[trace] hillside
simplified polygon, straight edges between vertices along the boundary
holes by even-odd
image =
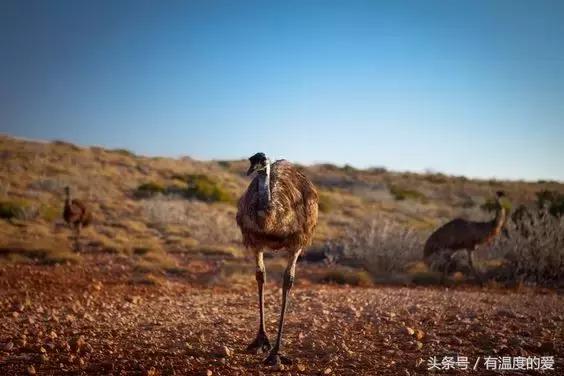
[[[80,147],[64,142],[33,142],[0,136],[0,200],[4,205],[17,207],[12,219],[0,221],[0,243],[3,248],[9,246],[51,248],[66,244],[67,231],[61,227],[60,213],[62,209],[64,186],[73,187],[74,196],[85,200],[92,206],[95,217],[94,225],[85,233],[88,250],[118,253],[153,250],[177,252],[242,255],[240,237],[234,221],[235,208],[234,204],[249,182],[244,175],[248,161],[197,161],[188,157],[177,159],[138,156],[126,150],[109,150],[98,147]],[[499,189],[506,191],[513,205],[534,204],[537,192],[548,189],[564,192],[564,185],[553,182],[480,181],[437,174],[396,173],[381,169],[359,170],[346,166],[342,168],[327,164],[301,167],[319,188],[321,195],[320,220],[315,242],[319,244],[344,236],[350,229],[363,225],[374,218],[399,224],[426,234],[435,226],[455,216],[483,220],[491,215],[480,208]]]

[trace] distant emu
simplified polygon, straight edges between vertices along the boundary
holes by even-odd
[[[258,153],[249,158],[250,164],[247,174],[257,173],[248,188],[239,201],[236,219],[241,231],[244,245],[254,252],[256,260],[256,279],[258,287],[260,322],[256,338],[246,349],[254,353],[270,352],[264,362],[268,365],[290,364],[291,360],[280,352],[285,313],[290,291],[294,282],[296,262],[303,248],[311,243],[318,216],[318,195],[316,189],[304,174],[287,161],[279,160],[272,164],[264,153]],[[287,251],[288,263],[284,276],[282,302],[278,333],[274,347],[271,347],[265,328],[264,301],[265,268],[263,258],[264,249]]]
[[[482,278],[477,272],[474,266],[472,253],[478,246],[489,243],[493,238],[499,235],[506,221],[506,210],[500,201],[501,197],[505,196],[504,192],[498,191],[496,194],[496,203],[497,205],[495,217],[492,221],[486,222],[478,222],[470,221],[458,218],[451,221],[442,226],[432,233],[428,239],[424,247],[424,260],[430,266],[432,263],[431,259],[436,256],[444,256],[446,259],[443,268],[441,283],[446,277],[452,262],[452,255],[459,250],[466,250],[468,255],[468,261],[472,272],[482,285]]]
[[[76,251],[80,251],[80,243],[79,241],[81,228],[88,226],[92,219],[91,214],[87,207],[82,201],[75,199],[71,199],[70,187],[66,186],[65,189],[65,201],[63,215],[64,220],[75,233],[75,240],[74,247]]]

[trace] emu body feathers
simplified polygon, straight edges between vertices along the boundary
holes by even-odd
[[[285,248],[290,249],[300,249],[310,244],[317,221],[318,213],[318,195],[315,188],[302,172],[297,169],[290,163],[284,160],[280,160],[271,165],[270,176],[270,189],[271,197],[266,211],[260,208],[259,175],[254,178],[238,203],[237,223],[241,230],[244,245],[249,248],[261,248],[266,247],[273,250]]]

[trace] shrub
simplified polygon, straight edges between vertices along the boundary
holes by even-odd
[[[36,207],[30,203],[26,201],[22,200],[15,200],[11,201],[0,201],[0,218],[7,219],[14,219],[29,220],[34,218],[38,216],[38,211]]]
[[[351,165],[347,164],[346,164],[342,167],[342,171],[346,173],[353,173],[358,171],[358,169]]]
[[[79,151],[81,150],[80,147],[66,141],[60,140],[55,140],[51,142],[53,143],[51,144],[56,145],[62,147],[66,147],[70,149],[75,151]]]
[[[149,183],[144,183],[138,186],[135,192],[135,196],[138,198],[146,198],[165,193],[165,187],[157,183],[153,182],[147,182]]]
[[[410,228],[402,226],[381,218],[374,218],[355,229],[351,229],[342,241],[344,257],[352,260],[356,260],[356,265],[361,265],[373,276],[383,275],[400,272],[404,271],[407,265],[414,261],[419,260],[422,256],[422,240],[417,232]]]
[[[211,207],[203,202],[195,200],[189,201],[181,199],[171,199],[164,197],[160,197],[141,201],[142,207],[143,215],[152,226],[167,234],[172,234],[171,227],[179,227],[183,230],[176,236],[189,236],[195,240],[200,244],[236,244],[240,243],[240,231],[234,223],[234,216],[232,210],[225,210],[232,208],[220,207]]]
[[[125,156],[132,157],[136,157],[136,154],[131,151],[127,149],[121,148],[117,148],[119,149],[113,149],[112,151],[115,153]]]
[[[558,216],[562,216],[564,213],[564,194],[554,191],[544,190],[537,193],[537,204],[540,209],[547,207],[551,215]]]
[[[186,182],[188,186],[185,191],[185,196],[188,198],[194,198],[202,201],[211,202],[220,202],[233,203],[234,200],[231,194],[220,186],[217,182],[207,176],[202,174],[196,175],[188,175],[186,178]]]
[[[505,261],[504,265],[494,272],[493,278],[518,282],[526,281],[544,285],[554,286],[555,283],[564,286],[564,216],[552,216],[548,209],[544,209],[528,213],[526,219],[517,223],[510,221],[507,225],[508,237],[501,237],[492,250],[492,256],[503,257]]]
[[[68,185],[64,180],[56,178],[42,178],[34,181],[29,185],[31,189],[57,193],[62,194],[64,187]]]
[[[417,190],[404,188],[393,185],[389,187],[390,192],[395,199],[399,201],[403,200],[410,199],[425,201],[426,199],[425,195]]]
[[[56,219],[61,216],[62,216],[62,209],[60,209],[56,207],[44,205],[42,207],[41,205],[39,212],[41,217],[45,220],[50,222]]]
[[[320,193],[319,196],[319,201],[318,206],[319,204],[319,210],[324,213],[328,213],[334,209],[335,204],[332,198],[328,195],[324,193]]]
[[[449,180],[448,179],[445,174],[439,173],[431,173],[424,176],[424,179],[431,183],[438,184],[442,184],[447,182]]]
[[[5,201],[4,202],[0,202],[0,218],[8,219],[15,218],[20,208],[20,206],[13,202],[9,202]]]
[[[229,161],[224,160],[220,160],[216,162],[218,163],[218,165],[223,168],[228,169],[231,167],[231,162]]]
[[[384,174],[388,172],[386,168],[384,167],[371,167],[367,169],[367,171],[373,174]]]
[[[147,218],[150,223],[159,224],[184,224],[187,220],[187,212],[185,200],[170,200],[166,198],[158,198],[160,199],[144,200],[142,203],[144,218]]]
[[[333,283],[341,285],[359,286],[366,287],[371,286],[373,283],[372,279],[369,273],[364,270],[356,270],[342,267],[329,270],[322,275],[319,282],[324,283]]]

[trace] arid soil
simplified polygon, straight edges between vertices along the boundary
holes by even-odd
[[[564,297],[555,291],[523,288],[519,290],[469,287],[416,287],[349,288],[300,282],[300,275],[308,269],[298,267],[298,283],[292,295],[286,326],[284,352],[295,360],[293,365],[278,369],[262,365],[263,355],[245,354],[245,347],[254,337],[258,319],[254,276],[250,274],[247,283],[207,286],[193,282],[201,275],[213,273],[213,266],[192,264],[193,276],[174,276],[151,283],[135,280],[132,269],[125,260],[111,256],[86,257],[80,265],[43,266],[33,265],[5,265],[0,267],[0,375],[36,374],[41,375],[76,374],[107,375],[253,375],[266,374],[403,375],[426,374],[430,356],[467,356],[472,366],[478,356],[554,356],[556,362],[550,374],[563,374]],[[274,341],[281,291],[272,281],[266,288],[267,324],[270,337]],[[494,374],[480,365],[476,371],[457,371],[456,374]],[[521,370],[510,374],[531,374]],[[452,374],[453,370],[436,373]]]

